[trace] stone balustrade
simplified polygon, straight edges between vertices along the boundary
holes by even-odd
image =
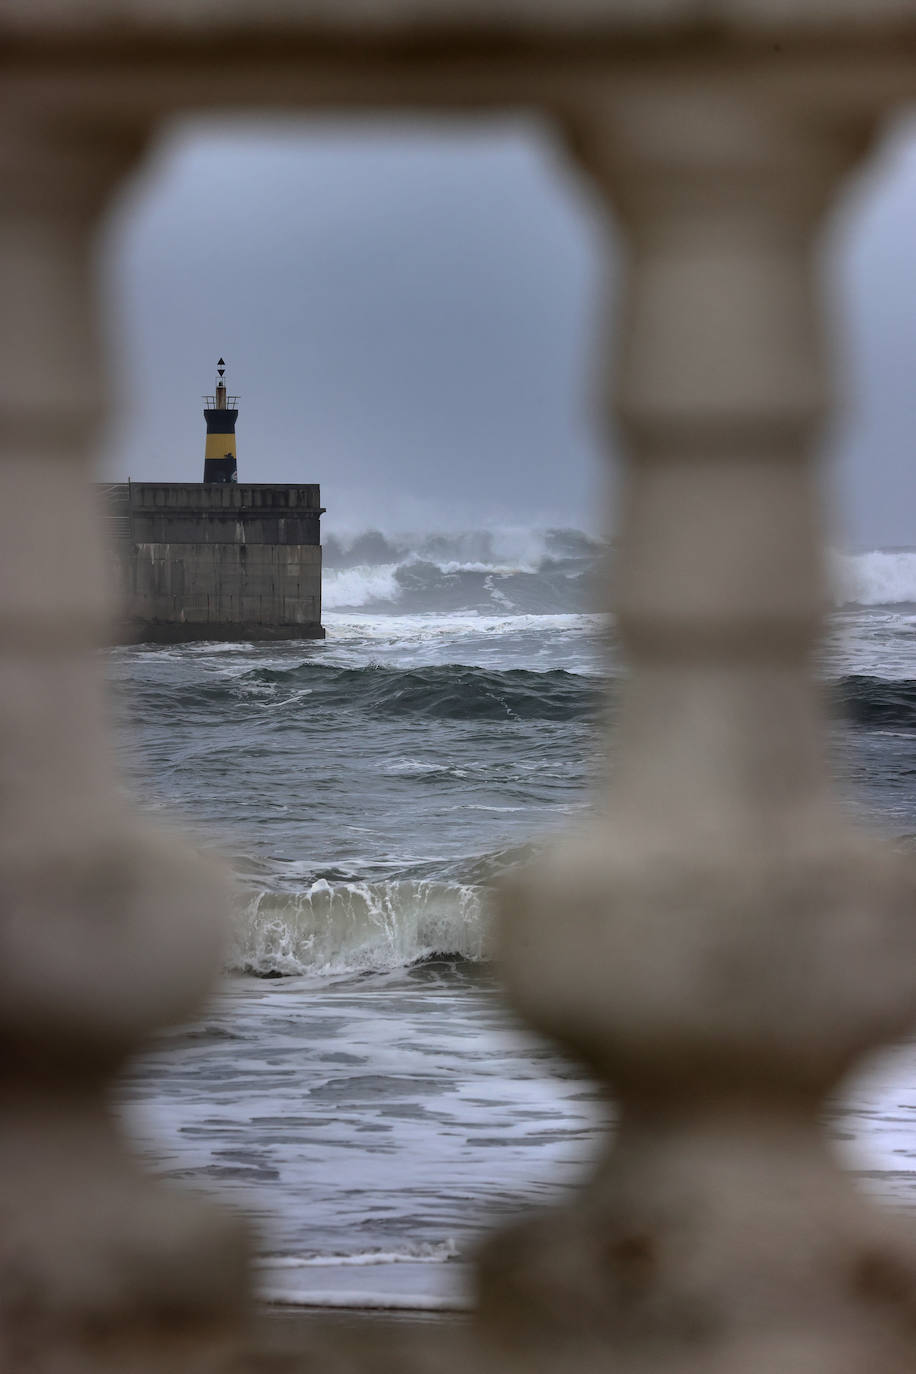
[[[501,904],[506,987],[526,1018],[584,1058],[621,1106],[616,1140],[574,1202],[495,1237],[480,1257],[478,1314],[470,1327],[404,1335],[397,1358],[404,1369],[695,1371],[705,1374],[888,1374],[916,1367],[916,1233],[862,1198],[834,1163],[817,1123],[823,1097],[860,1055],[904,1032],[916,1019],[916,886],[911,864],[853,828],[834,798],[812,665],[824,596],[815,455],[831,374],[813,250],[827,209],[894,105],[916,95],[916,11],[909,1],[789,0],[487,0],[278,0],[256,7],[234,1],[11,0],[0,14],[4,91],[0,129],[0,410],[3,832],[0,964],[4,1107],[0,1131],[0,1370],[152,1373],[258,1367],[243,1327],[250,1287],[241,1225],[227,1213],[177,1200],[138,1168],[113,1127],[105,1095],[119,1064],[155,1028],[192,1011],[215,973],[224,900],[219,874],[174,838],[124,813],[111,764],[96,654],[107,621],[89,468],[105,394],[94,311],[92,236],[109,198],[138,161],[159,120],[186,109],[267,106],[545,111],[625,236],[628,258],[626,297],[616,320],[608,407],[627,446],[613,599],[630,671],[619,716],[612,784],[589,824],[506,885]],[[282,1367],[391,1368],[392,1351],[331,1327]],[[220,43],[203,45],[217,14],[224,23]]]

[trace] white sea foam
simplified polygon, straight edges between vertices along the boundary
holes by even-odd
[[[559,669],[592,676],[601,653],[594,642],[606,635],[611,620],[605,615],[571,612],[512,614],[474,611],[452,612],[376,613],[353,610],[333,610],[323,615],[328,637],[322,648],[323,661],[344,666],[363,666],[367,660],[404,667],[433,664],[455,663],[503,670],[515,668]]]
[[[446,560],[435,564],[441,573],[448,575],[463,573],[477,573],[498,576],[509,576],[520,573],[533,574],[539,570],[538,564],[521,561],[514,563],[494,563],[472,560],[468,561],[454,560]]]
[[[330,884],[322,878],[302,893],[257,892],[237,914],[229,965],[233,969],[261,974],[306,974],[323,976],[404,967],[440,952],[475,961],[488,957],[488,923],[484,909],[482,889],[476,886],[412,880]]]
[[[473,1304],[468,1298],[423,1294],[397,1293],[381,1293],[370,1290],[361,1290],[345,1293],[337,1291],[291,1291],[266,1289],[260,1292],[261,1299],[271,1306],[309,1307],[340,1310],[447,1311],[463,1312],[472,1310]]]
[[[378,565],[366,565],[344,569],[325,569],[322,578],[322,608],[349,607],[360,607],[374,603],[396,601],[401,591],[396,576],[399,564],[382,564]]]
[[[833,559],[835,598],[839,605],[857,604],[864,607],[916,603],[916,550],[887,551],[877,550],[860,554],[834,554]]]
[[[410,1263],[434,1264],[446,1262],[458,1256],[458,1247],[452,1238],[438,1244],[421,1244],[398,1251],[375,1250],[371,1251],[333,1255],[295,1256],[286,1255],[266,1256],[256,1261],[257,1267],[268,1269],[282,1269],[354,1267]]]
[[[467,776],[467,770],[457,768],[438,762],[428,762],[406,758],[385,760],[379,767],[381,771],[390,776],[401,777],[426,777],[434,775],[443,775],[458,778]]]
[[[502,638],[508,633],[516,634],[531,630],[544,634],[551,632],[598,633],[607,625],[608,617],[595,613],[489,614],[474,611],[445,613],[427,612],[379,616],[354,610],[336,610],[330,607],[330,614],[322,617],[335,642],[350,636],[362,640],[402,641],[406,642],[434,639],[456,640],[460,637],[484,635]]]

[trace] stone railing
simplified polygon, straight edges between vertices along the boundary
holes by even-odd
[[[162,117],[199,107],[539,109],[555,120],[573,157],[624,230],[630,256],[611,387],[611,411],[628,447],[613,601],[629,666],[609,796],[590,824],[504,890],[502,920],[507,988],[527,1018],[583,1057],[621,1105],[615,1144],[575,1202],[493,1239],[479,1263],[479,1311],[468,1329],[404,1335],[396,1360],[411,1370],[521,1369],[873,1374],[916,1367],[916,1237],[891,1214],[873,1210],[834,1164],[817,1124],[821,1100],[860,1054],[903,1032],[916,1018],[916,885],[909,865],[853,830],[832,796],[812,661],[823,598],[818,494],[811,455],[825,410],[827,361],[813,252],[824,213],[890,108],[916,94],[916,13],[909,1],[648,0],[270,0],[256,7],[238,0],[10,0],[0,13],[4,89],[0,135],[2,522],[3,907],[0,916],[4,1106],[0,1132],[0,1369],[14,1371],[197,1371],[261,1366],[248,1344],[245,1240],[237,1221],[174,1196],[137,1167],[110,1121],[105,1093],[120,1063],[154,1028],[191,1012],[214,974],[225,901],[219,873],[173,838],[127,816],[114,785],[97,655],[107,615],[89,476],[104,394],[94,306],[93,235],[100,216]],[[392,1367],[392,1354],[333,1328],[310,1340],[308,1368]]]

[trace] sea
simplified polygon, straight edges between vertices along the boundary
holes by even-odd
[[[583,813],[598,782],[607,704],[621,670],[610,618],[596,612],[607,559],[605,547],[579,530],[500,530],[442,534],[330,536],[325,545],[324,641],[119,647],[106,656],[124,790],[142,810],[176,823],[201,847],[221,854],[237,878],[221,982],[194,1024],[165,1030],[128,1067],[117,1088],[117,1110],[146,1164],[181,1188],[213,1193],[249,1216],[256,1240],[258,1290],[267,1304],[416,1311],[462,1309],[472,1302],[471,1258],[488,1230],[535,1207],[560,1201],[583,1178],[613,1129],[614,1109],[583,1067],[525,1028],[504,1005],[491,959],[493,883]],[[892,549],[833,555],[834,600],[820,660],[830,699],[833,758],[848,803],[899,846],[916,846],[916,549]],[[826,1128],[844,1164],[880,1203],[916,1209],[916,1038],[863,1064],[825,1111]]]

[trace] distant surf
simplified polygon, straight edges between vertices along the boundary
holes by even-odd
[[[364,610],[393,613],[476,611],[482,613],[536,614],[590,611],[601,604],[600,582],[609,546],[579,530],[564,528],[539,531],[508,529],[396,536],[373,530],[347,538],[330,534],[324,545],[323,606],[329,610]],[[836,606],[916,605],[916,550],[904,548],[851,553],[834,551],[829,558]]]
[[[593,580],[605,546],[579,530],[563,529],[540,531],[504,529],[440,534],[389,536],[373,530],[348,540],[331,535],[324,544],[323,606],[331,610],[369,608],[379,611],[413,612],[478,610],[544,614],[586,609],[592,600]]]
[[[916,604],[916,550],[910,549],[878,550],[854,554],[833,554],[833,564],[836,605],[841,606],[883,607]]]

